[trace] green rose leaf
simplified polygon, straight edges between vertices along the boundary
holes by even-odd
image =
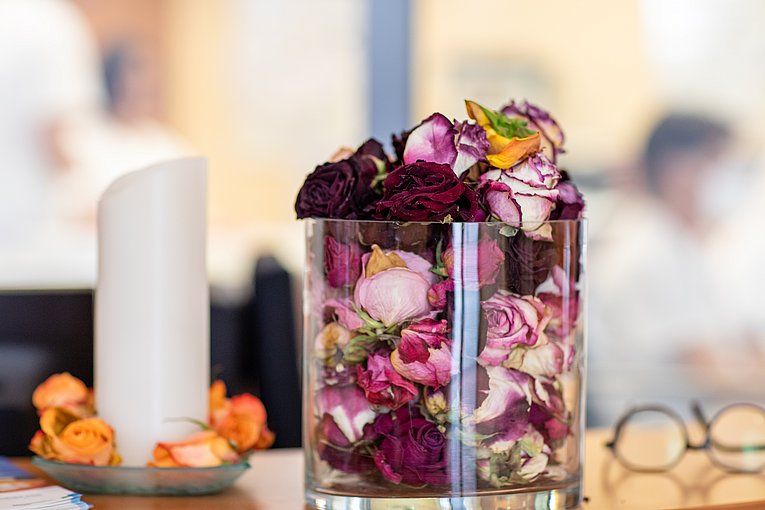
[[[489,120],[493,129],[500,135],[509,138],[525,138],[534,134],[537,132],[528,128],[528,121],[518,118],[511,118],[502,113],[487,109],[486,107],[479,106]]]

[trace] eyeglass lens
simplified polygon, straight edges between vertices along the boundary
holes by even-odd
[[[687,438],[684,425],[667,413],[657,410],[640,410],[629,415],[623,423],[615,448],[615,452],[622,462],[633,470],[658,471],[668,469],[678,461],[685,451],[687,446]]]
[[[716,462],[721,465],[739,471],[756,472],[765,468],[765,411],[760,407],[744,404],[737,404],[724,409],[712,422],[709,429],[710,453]]]

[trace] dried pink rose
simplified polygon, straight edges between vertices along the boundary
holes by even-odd
[[[576,282],[560,266],[556,265],[551,269],[550,278],[542,284],[539,299],[550,309],[552,314],[550,323],[547,330],[560,340],[565,341],[576,328],[580,307],[578,290],[576,288]]]
[[[316,401],[317,411],[320,417],[318,431],[320,438],[318,445],[319,456],[333,468],[348,473],[366,473],[376,469],[371,456],[366,453],[365,445],[374,439],[371,429],[371,425],[377,415],[371,408],[362,391],[355,384],[338,386],[326,386],[317,392]]]
[[[486,345],[478,358],[480,364],[496,366],[502,364],[510,356],[512,348],[517,345],[530,347],[547,342],[543,332],[550,319],[551,314],[542,301],[532,296],[522,296],[510,293],[504,290],[498,290],[492,297],[481,304],[488,324]]]
[[[467,122],[461,122],[455,121],[455,127],[458,132],[456,142],[458,155],[453,165],[453,169],[457,175],[460,175],[471,167],[476,163],[485,159],[490,146],[485,129],[479,125]]]
[[[403,154],[403,163],[408,164],[422,161],[449,165],[458,176],[480,160],[485,159],[489,144],[485,131],[481,126],[467,122],[450,121],[440,113],[434,113],[408,134]]]
[[[534,386],[529,416],[529,420],[542,434],[546,442],[555,447],[570,434],[570,427],[563,397],[560,391],[552,381],[539,378]]]
[[[324,304],[324,308],[330,310],[333,316],[337,318],[337,322],[345,328],[352,331],[364,327],[365,323],[352,308],[350,301],[347,297],[343,299],[329,299]]]
[[[418,392],[413,383],[403,378],[394,368],[390,359],[391,350],[381,349],[367,356],[366,367],[357,364],[357,383],[364,392],[367,399],[370,403],[392,409],[396,409],[417,398]]]
[[[433,285],[428,292],[428,301],[434,310],[443,310],[447,304],[447,292],[454,292],[454,281],[449,278]]]
[[[461,252],[462,267],[473,267],[477,266],[479,285],[490,285],[496,283],[497,277],[505,259],[505,255],[494,239],[487,238],[479,241],[476,249],[474,246],[464,246]],[[454,276],[454,267],[455,257],[453,246],[449,245],[442,255],[444,266],[450,278]]]
[[[362,258],[362,273],[356,285],[354,296],[355,303],[365,310],[372,318],[381,322],[387,327],[409,320],[426,316],[431,309],[428,299],[428,292],[433,281],[438,278],[429,271],[431,263],[415,254],[402,251],[385,252],[385,255],[395,254],[407,267],[391,267],[367,277],[367,264],[370,259],[370,254],[365,254]]]
[[[552,450],[545,442],[543,435],[528,424],[520,435],[515,430],[497,435],[482,444],[477,453],[477,470],[480,477],[497,487],[501,487],[519,483],[526,483],[536,478],[544,472],[547,467],[552,456]]]
[[[450,381],[452,368],[451,349],[451,340],[446,336],[447,320],[438,321],[431,319],[426,319],[410,325],[401,331],[401,341],[399,345],[391,354],[391,362],[395,370],[405,378],[411,381],[433,388],[438,388],[446,385]]]
[[[345,385],[343,386],[327,386],[319,390],[316,396],[316,407],[319,415],[329,417],[331,422],[324,423],[325,431],[325,438],[337,446],[348,446],[360,440],[364,435],[364,426],[374,421],[376,414],[370,406],[362,390],[355,385]]]
[[[558,170],[544,155],[538,154],[524,160],[507,170],[491,170],[481,176],[483,196],[484,200],[492,214],[512,226],[532,233],[543,226],[544,222],[548,221],[559,197],[559,191],[555,188],[561,176]],[[540,237],[549,237],[550,232],[539,232]]]
[[[426,119],[409,134],[403,154],[404,165],[422,161],[452,165],[457,157],[457,151],[455,145],[455,139],[457,132],[452,123],[443,114],[435,113]]]
[[[532,348],[527,348],[520,346],[513,348],[509,356],[502,362],[502,366],[508,368],[512,368],[536,377],[553,377],[562,373],[566,367],[566,354],[562,348],[556,342],[548,341]]]
[[[355,282],[359,277],[361,270],[361,248],[355,243],[350,245],[341,243],[330,236],[324,237],[324,268],[326,275],[326,279],[329,285],[336,288],[346,286]]]
[[[498,430],[518,426],[519,421],[523,427],[528,420],[528,410],[532,400],[532,388],[534,381],[532,377],[519,371],[498,366],[490,366],[486,368],[489,379],[489,388],[486,397],[478,407],[462,421],[466,426],[483,425],[490,430]]]

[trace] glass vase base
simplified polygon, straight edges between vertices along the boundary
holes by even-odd
[[[375,498],[356,496],[343,496],[310,491],[306,492],[306,507],[318,510],[515,510],[519,509],[542,510],[564,510],[580,508],[581,502],[580,485],[537,491],[471,496],[410,498],[406,497]]]

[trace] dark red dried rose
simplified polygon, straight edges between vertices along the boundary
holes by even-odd
[[[374,434],[382,438],[374,457],[375,464],[386,479],[397,484],[403,483],[408,485],[421,486],[425,484],[442,485],[449,483],[450,479],[449,471],[448,442],[444,434],[438,429],[437,425],[425,419],[417,407],[403,407],[391,413],[383,414],[378,417],[372,426]]]
[[[390,173],[384,182],[384,194],[376,208],[379,219],[406,221],[437,221],[450,217],[456,221],[473,221],[478,210],[477,196],[474,190],[467,187],[454,173],[448,165],[420,161],[402,166]]]
[[[356,282],[361,272],[361,250],[360,246],[354,243],[349,245],[339,242],[329,235],[324,238],[324,268],[326,275],[328,284],[332,287],[337,288],[349,285]]]
[[[550,242],[531,239],[522,231],[518,231],[514,236],[507,239],[507,244],[503,250],[505,254],[505,275],[504,288],[514,293],[525,295],[533,294],[536,288],[549,277],[551,268],[555,265],[557,256],[555,244]]]
[[[403,154],[408,138],[412,131],[413,130],[404,131],[397,135],[395,133],[391,135],[391,142],[394,149],[395,155],[395,160],[394,165],[395,167],[399,166],[403,164]]]
[[[376,160],[388,161],[378,141],[371,139],[366,142],[351,156],[345,159],[320,165],[307,177],[297,196],[295,207],[298,218],[316,217],[321,218],[352,219],[369,219],[374,201],[377,197],[372,188],[373,181],[378,172]]]
[[[373,162],[377,165],[383,165],[387,173],[392,169],[392,164],[384,150],[382,144],[374,139],[372,138],[368,140],[357,149],[356,155],[370,157],[374,158]]]
[[[320,421],[318,431],[322,438],[317,447],[320,458],[325,461],[333,468],[351,474],[371,473],[375,470],[375,466],[372,455],[370,455],[368,446],[373,438],[371,424],[364,426],[365,435],[358,443],[350,444],[334,420],[329,414],[325,414]]]

